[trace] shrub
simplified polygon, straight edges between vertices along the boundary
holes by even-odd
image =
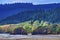
[[[43,34],[47,34],[47,30],[48,30],[49,23],[45,21],[46,22],[42,22],[42,24],[40,28],[40,30],[41,30]]]
[[[38,26],[37,29],[33,31],[32,35],[33,33],[33,35],[36,34],[47,34],[47,29],[49,24],[48,23],[48,22],[41,21],[39,24],[39,28]]]
[[[16,28],[18,27],[14,26],[16,24],[10,24],[7,29],[6,32],[7,33],[11,33],[9,34],[14,33],[15,28]]]
[[[53,30],[52,32],[53,28],[53,24],[51,22],[48,26],[47,30],[47,34],[52,34]]]
[[[30,23],[26,23],[23,27],[23,28],[27,33],[31,33],[32,31],[32,25]]]
[[[57,25],[56,32],[60,34],[60,23],[58,24]]]
[[[40,25],[39,21],[37,20],[35,21],[34,22],[32,27],[32,31],[33,30],[37,29]]]
[[[15,29],[13,34],[16,34],[14,35],[18,34],[23,35],[27,35],[26,31],[21,27],[19,27]]]
[[[0,33],[4,33],[4,32],[0,26]]]

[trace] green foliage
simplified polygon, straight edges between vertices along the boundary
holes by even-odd
[[[52,23],[48,23],[48,22],[42,20],[40,23],[39,20],[35,20],[33,23],[33,24],[31,24],[31,21],[26,21],[26,22],[18,23],[18,24],[11,24],[11,27],[9,27],[7,28],[6,32],[13,33],[15,29],[20,27],[24,29],[24,31],[26,31],[27,33],[32,33],[34,30],[40,29],[43,30],[43,32],[46,32],[47,31],[47,33],[49,34],[49,33],[52,33],[53,34],[53,33],[59,33],[60,32],[60,24],[57,24],[56,25]],[[0,27],[2,27],[2,28],[0,28],[0,30],[2,30],[2,28],[6,27],[4,25],[1,25]],[[56,26],[57,25],[57,26]]]
[[[6,32],[8,33],[12,33],[12,29],[8,28]]]
[[[39,27],[47,28],[49,24],[47,24],[49,23],[45,21],[44,23],[43,19],[40,23]]]
[[[31,33],[32,31],[32,25],[30,23],[26,23],[23,27],[23,28],[27,33]]]
[[[48,29],[47,33],[52,33],[53,28],[53,24],[51,23],[49,24],[47,29]]]
[[[40,25],[39,21],[37,19],[35,22],[34,20],[33,26],[33,30],[37,29]]]
[[[56,32],[60,32],[60,23],[58,24],[57,25]]]
[[[36,21],[34,21],[33,25],[37,27],[38,27],[40,23],[39,22],[37,19]]]
[[[3,33],[4,32],[0,26],[0,33]]]
[[[44,21],[43,20],[41,21],[39,26],[43,26]]]

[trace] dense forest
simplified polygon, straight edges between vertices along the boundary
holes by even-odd
[[[56,10],[56,6],[59,10],[60,4],[60,3],[55,4],[57,3],[50,4],[46,4],[34,5],[31,3],[16,3],[12,4],[0,4],[0,20],[7,18],[6,17],[14,15],[19,13],[23,11],[27,11],[36,10],[40,10],[41,9],[45,10],[45,9],[53,11],[55,8]]]
[[[60,23],[60,7],[55,7],[57,8],[44,9],[41,8],[36,10],[25,11],[18,13],[15,15],[7,17],[7,18],[0,21],[0,24],[15,24],[27,21],[35,22],[33,21],[37,20],[41,21],[42,20],[47,21],[51,23]]]

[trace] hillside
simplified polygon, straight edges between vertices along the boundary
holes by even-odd
[[[34,5],[31,3],[17,3],[13,4],[3,4],[5,5],[0,4],[0,20],[4,19],[9,16],[11,16],[17,14],[21,12],[34,10],[45,9],[43,10],[47,9],[48,10],[52,8],[53,9],[57,7],[60,7],[60,3],[55,4],[57,3],[50,4],[45,4],[41,5],[43,4],[38,5]]]
[[[41,21],[42,20],[47,21],[53,23],[60,23],[60,7],[54,7],[56,8],[51,8],[47,9],[41,8],[35,10],[31,10],[20,12],[12,16],[7,17],[7,18],[0,21],[0,24],[15,24],[27,21],[35,22],[33,21],[37,20]]]

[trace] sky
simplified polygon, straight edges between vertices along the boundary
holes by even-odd
[[[28,3],[39,4],[43,4],[54,3],[60,3],[60,0],[0,0],[0,4],[4,4],[8,3],[6,4],[11,3],[9,4],[14,3]]]

